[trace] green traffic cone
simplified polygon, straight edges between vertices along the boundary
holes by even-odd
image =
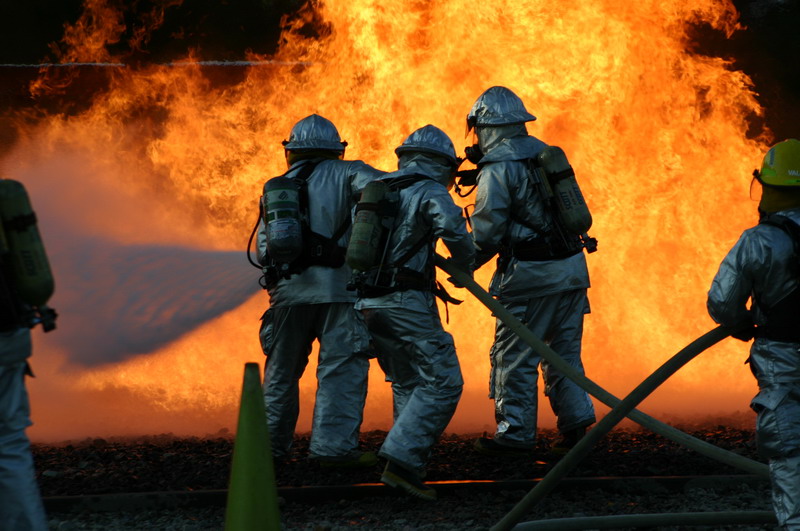
[[[234,446],[230,481],[227,500],[225,524],[225,531],[281,531],[280,518],[270,439],[267,425],[261,385],[260,371],[257,363],[246,363],[238,423]]]

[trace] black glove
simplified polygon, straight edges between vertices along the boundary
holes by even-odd
[[[498,253],[498,249],[488,250],[477,250],[476,253],[474,266],[475,270],[479,269],[481,267],[490,260]]]
[[[451,283],[455,288],[464,288],[464,286],[453,277],[452,276],[447,278],[447,281]]]
[[[746,323],[736,327],[730,335],[734,338],[746,342],[748,342],[754,338],[756,330],[756,326],[751,322]]]

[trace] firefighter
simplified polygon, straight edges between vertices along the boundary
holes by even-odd
[[[394,422],[378,454],[388,461],[380,481],[422,499],[436,500],[436,491],[422,481],[431,449],[452,418],[461,395],[463,382],[452,336],[443,329],[439,316],[435,293],[452,302],[436,281],[433,258],[437,239],[443,241],[456,265],[472,274],[474,249],[464,218],[448,192],[454,181],[455,172],[460,162],[449,137],[435,126],[427,125],[410,134],[396,150],[399,169],[381,178],[395,195],[394,217],[383,239],[382,260],[372,269],[364,272],[358,285],[359,297],[356,306],[363,314],[376,347],[379,363],[392,387]]]
[[[290,450],[299,412],[299,381],[307,365],[314,339],[320,342],[316,375],[318,383],[313,414],[309,456],[322,466],[341,467],[368,467],[377,464],[375,453],[359,451],[359,436],[367,390],[369,337],[361,315],[354,310],[355,293],[346,287],[351,275],[343,257],[350,229],[351,211],[366,183],[383,173],[360,161],[343,161],[346,143],[342,141],[334,124],[322,116],[312,114],[294,124],[288,141],[283,141],[288,170],[280,179],[303,186],[302,238],[301,255],[289,263],[278,263],[270,251],[270,221],[262,218],[258,228],[257,246],[259,262],[264,266],[264,285],[268,292],[270,305],[262,317],[260,340],[266,357],[263,388],[266,413],[274,457],[285,458]],[[273,243],[284,243],[274,236]]]
[[[773,506],[778,522],[785,529],[800,530],[800,225],[800,140],[788,139],[775,145],[766,153],[760,170],[754,171],[754,185],[761,188],[759,207],[760,224],[745,231],[723,260],[709,290],[707,305],[710,316],[719,324],[735,330],[733,336],[746,342],[755,337],[747,360],[760,389],[750,406],[757,414],[756,433],[759,450],[769,461]]]
[[[54,330],[56,313],[45,305],[53,290],[53,278],[25,189],[20,182],[0,178],[0,529],[45,531],[48,526],[36,478],[30,443],[25,431],[31,424],[28,394],[25,385],[25,378],[32,375],[28,360],[32,353],[31,328],[41,323],[45,331]]]
[[[584,315],[590,312],[587,290],[590,284],[586,260],[578,237],[568,241],[556,234],[557,213],[547,204],[530,166],[548,145],[527,133],[526,123],[537,119],[525,109],[522,100],[508,88],[497,86],[488,89],[476,100],[467,117],[467,128],[478,142],[467,149],[467,157],[478,165],[477,194],[472,221],[472,233],[477,251],[476,268],[499,255],[489,291],[531,330],[574,368],[582,374],[581,346]],[[537,391],[538,369],[541,364],[546,395],[556,416],[560,436],[550,449],[557,454],[566,453],[585,433],[586,428],[595,422],[594,407],[587,393],[544,361],[502,321],[497,320],[494,341],[490,353],[490,398],[494,398],[496,427],[493,438],[484,437],[475,440],[475,448],[481,453],[510,456],[526,456],[535,445],[537,430]]]

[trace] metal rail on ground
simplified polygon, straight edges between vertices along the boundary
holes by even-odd
[[[224,489],[203,490],[136,492],[43,497],[43,502],[48,513],[89,512],[107,512],[201,507],[222,507],[226,505],[228,491]],[[605,492],[665,492],[684,493],[694,489],[721,490],[747,485],[753,488],[766,485],[766,480],[758,475],[736,475],[690,476],[623,476],[601,477],[566,477],[556,485],[555,491],[565,490],[569,492],[601,490]],[[311,503],[332,502],[398,495],[396,490],[379,483],[364,484],[278,487],[278,497],[290,503]],[[519,491],[524,493],[535,487],[543,478],[534,478],[522,480],[509,480],[439,481],[429,482],[442,496],[459,495],[470,492],[484,494]]]

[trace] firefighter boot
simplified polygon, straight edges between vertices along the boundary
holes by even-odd
[[[586,427],[581,427],[561,433],[560,437],[554,442],[550,449],[550,453],[554,455],[561,456],[566,455],[580,440],[586,434]]]
[[[381,477],[381,482],[391,487],[398,488],[415,497],[429,501],[435,501],[437,498],[437,492],[431,487],[425,485],[419,475],[392,461],[388,460],[386,467]]]

